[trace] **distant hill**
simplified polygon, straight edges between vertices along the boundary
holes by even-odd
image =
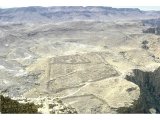
[[[26,7],[14,8],[0,9],[0,22],[14,22],[18,23],[29,22],[58,22],[62,21],[79,20],[98,20],[103,21],[121,19],[146,19],[156,17],[160,17],[160,11],[141,11],[140,9],[136,8],[122,8],[102,7],[83,7],[79,6],[65,7],[46,7],[34,6],[32,7]]]

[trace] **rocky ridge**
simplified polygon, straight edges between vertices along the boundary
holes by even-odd
[[[0,21],[3,22],[23,23],[26,22],[26,23],[31,22],[36,23],[43,22],[41,23],[50,22],[70,21],[73,20],[87,20],[106,21],[116,19],[137,19],[152,18],[156,16],[159,16],[160,12],[158,11],[141,11],[140,9],[136,8],[122,8],[102,7],[88,7],[90,6],[86,7],[78,6],[77,7],[71,6],[51,7],[47,7],[34,6],[30,7],[12,8],[4,9],[0,9]]]

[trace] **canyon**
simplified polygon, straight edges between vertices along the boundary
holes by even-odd
[[[0,9],[0,78],[1,108],[1,113],[31,113],[54,114],[102,114],[111,113],[115,114],[122,113],[160,113],[160,36],[159,32],[160,24],[160,11],[143,11],[139,9],[125,8],[99,7],[40,7],[36,6],[34,7],[11,8],[5,9]],[[12,107],[11,103],[15,103],[17,105]],[[29,107],[31,105],[34,107]],[[14,110],[16,108],[19,110]]]

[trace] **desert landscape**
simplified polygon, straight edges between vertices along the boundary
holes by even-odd
[[[31,113],[54,114],[102,114],[111,113],[115,114],[120,113],[160,113],[160,11],[143,11],[137,8],[123,8],[101,7],[26,7],[16,8],[0,9],[0,81],[1,103],[1,113]]]

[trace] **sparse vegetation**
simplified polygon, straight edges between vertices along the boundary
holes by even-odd
[[[7,113],[17,113],[15,114],[20,113],[37,113],[38,109],[36,105],[33,104],[35,103],[19,103],[18,101],[10,99],[9,97],[5,97],[2,95],[0,95],[0,101],[1,107],[0,112],[4,114]]]
[[[150,49],[149,48],[148,43],[150,43],[146,40],[145,39],[142,43],[142,48],[146,50]]]

